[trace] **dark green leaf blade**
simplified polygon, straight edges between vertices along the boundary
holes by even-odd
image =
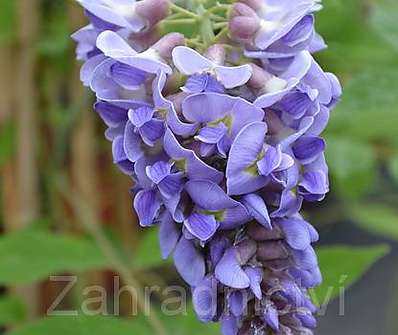
[[[398,212],[387,206],[380,204],[364,204],[360,205],[356,205],[351,207],[350,214],[353,221],[361,228],[371,233],[387,238],[398,240]]]
[[[324,305],[330,302],[331,300],[339,295],[342,289],[347,289],[357,281],[377,261],[389,252],[389,247],[386,245],[378,245],[370,247],[363,247],[341,246],[335,246],[321,247],[317,249],[320,267],[323,277],[323,282],[321,286],[311,291],[311,296],[315,304],[320,305]]]
[[[70,236],[62,236],[43,231],[30,229],[16,232],[0,237],[0,284],[15,284],[28,283],[43,279],[52,274],[66,272],[82,272],[104,268],[109,266],[108,262],[99,249],[92,241]]]

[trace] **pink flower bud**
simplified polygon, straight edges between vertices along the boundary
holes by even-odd
[[[251,8],[255,11],[256,11],[260,9],[264,6],[264,0],[240,0],[240,2],[245,4]]]
[[[246,16],[238,16],[231,19],[229,24],[229,28],[231,36],[234,40],[241,41],[247,41],[252,39],[260,27],[260,23],[258,19]]]
[[[205,57],[217,64],[219,65],[223,65],[225,61],[226,55],[225,49],[222,45],[218,44],[215,44],[208,49],[205,55]]]
[[[233,18],[237,16],[245,16],[249,17],[256,18],[257,16],[256,12],[250,7],[244,3],[238,2],[233,5],[231,12],[231,18]]]
[[[249,65],[252,67],[252,76],[249,81],[248,85],[255,89],[263,89],[265,86],[268,80],[272,79],[272,75],[267,72],[263,69],[257,65],[253,63]]]
[[[145,0],[137,2],[136,7],[136,13],[147,21],[147,29],[154,26],[160,21],[168,16],[169,12],[169,0]]]
[[[152,49],[156,50],[159,55],[162,59],[168,59],[171,57],[172,51],[175,47],[185,45],[185,36],[180,33],[169,33],[161,38],[161,39],[152,46]]]

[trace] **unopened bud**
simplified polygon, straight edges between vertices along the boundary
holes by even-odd
[[[169,0],[144,0],[136,3],[136,13],[141,17],[147,21],[147,29],[152,27],[160,21],[168,16],[169,12]]]
[[[272,79],[273,76],[257,65],[253,63],[249,65],[252,67],[252,75],[248,83],[249,86],[255,89],[263,89],[266,85],[269,80]]]
[[[256,13],[252,8],[245,4],[240,2],[233,4],[233,6],[231,12],[231,18],[233,18],[239,16],[245,16],[253,18],[257,18],[257,14]]]
[[[231,36],[234,40],[243,41],[247,41],[253,38],[260,27],[260,23],[258,19],[246,16],[236,16],[230,20],[229,25],[229,29]]]
[[[264,5],[264,0],[240,0],[241,3],[245,4],[251,8],[255,11],[262,9]]]
[[[225,61],[226,55],[225,49],[222,45],[218,44],[215,44],[208,49],[205,55],[208,59],[219,65],[223,65]]]
[[[152,49],[156,50],[159,55],[162,59],[169,59],[171,56],[172,52],[175,47],[184,45],[185,43],[185,36],[180,33],[169,33],[163,37],[151,47]]]
[[[260,261],[266,262],[280,259],[284,259],[288,258],[289,255],[286,249],[281,241],[273,241],[269,242],[264,242],[258,243],[257,258]]]
[[[239,255],[240,264],[246,264],[249,259],[253,257],[256,252],[257,248],[257,246],[255,242],[251,239],[247,239],[243,241],[236,247]]]

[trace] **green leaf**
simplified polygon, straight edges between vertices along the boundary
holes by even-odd
[[[396,126],[398,123],[398,96],[396,93],[398,90],[398,70],[392,66],[381,65],[376,69],[369,69],[354,77],[345,86],[343,99],[333,114],[328,128],[327,133],[332,135],[347,136],[358,141],[370,141],[380,143],[398,144],[396,133]]]
[[[9,0],[2,0],[0,3],[0,43],[8,42],[16,38],[16,6],[17,2]]]
[[[174,316],[169,316],[162,313],[161,319],[165,325],[170,334],[177,335],[219,335],[220,333],[219,324],[213,323],[207,323],[205,324],[199,321],[191,305],[188,305],[186,313]]]
[[[158,229],[153,228],[148,230],[143,235],[141,239],[138,247],[134,256],[132,267],[136,270],[143,270],[151,268],[165,264],[165,262],[162,258],[159,244],[158,235]]]
[[[82,335],[93,334],[97,335],[126,334],[151,334],[150,330],[144,325],[138,322],[119,319],[108,316],[55,316],[53,317],[49,317],[9,332],[6,335],[41,335],[46,334],[69,335]]]
[[[95,335],[128,334],[146,335],[154,334],[153,329],[148,325],[148,321],[142,316],[129,321],[111,316],[86,316],[81,315],[77,316],[56,316],[43,319],[14,330],[7,333],[7,335],[39,335],[46,334],[69,335],[78,335],[97,334]],[[191,306],[187,306],[187,311],[175,316],[162,313],[160,319],[169,334],[178,335],[219,335],[219,326],[216,324],[204,324],[199,321],[193,311]]]
[[[379,245],[371,247],[362,247],[340,246],[335,246],[321,247],[317,249],[320,268],[323,276],[323,284],[310,292],[315,304],[320,305],[325,305],[332,299],[338,296],[343,289],[347,289],[357,281],[377,261],[389,252],[389,247],[386,245]]]
[[[11,122],[5,122],[0,128],[0,166],[4,164],[6,162],[10,155],[11,155],[15,152],[16,138],[16,130],[15,125]]]
[[[25,307],[21,301],[15,297],[9,296],[5,296],[0,298],[0,326],[8,325],[23,321],[25,317]]]
[[[393,177],[398,184],[398,155],[396,155],[390,160],[389,165],[389,169]]]
[[[375,31],[393,48],[398,52],[398,27],[397,23],[398,19],[398,4],[396,0],[379,0],[373,4],[373,8],[371,16],[371,23]]]
[[[42,231],[37,231],[32,229],[19,231],[0,237],[0,284],[14,284],[29,283],[46,278],[52,274],[66,272],[82,272],[104,268],[109,265],[106,259],[96,245],[91,241],[76,237],[57,235]]]
[[[356,205],[351,207],[350,214],[352,219],[358,226],[367,231],[380,236],[384,237],[398,240],[398,212],[391,208],[381,204],[364,204],[362,205]]]
[[[357,142],[351,139],[328,136],[327,139],[327,156],[333,182],[332,187],[334,189],[341,195],[352,198],[356,198],[361,196],[368,191],[375,175],[376,160],[371,149],[368,145]]]

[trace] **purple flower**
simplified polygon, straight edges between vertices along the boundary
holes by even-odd
[[[97,48],[102,51],[105,56],[124,64],[143,71],[146,72],[155,74],[160,70],[169,73],[173,72],[170,68],[161,57],[158,51],[154,48],[150,48],[143,52],[139,53],[134,50],[127,42],[116,33],[111,31],[104,31],[97,37]]]
[[[321,7],[318,0],[241,0],[231,6],[229,22],[220,22],[221,29],[214,32],[219,43],[228,43],[223,26],[228,26],[228,35],[236,41],[232,47],[222,44],[211,45],[196,35],[186,41],[190,45],[200,44],[203,54],[185,46],[185,37],[177,32],[161,36],[155,25],[170,13],[167,0],[81,0],[91,24],[72,35],[78,44],[77,57],[85,62],[81,70],[81,81],[96,94],[95,110],[107,126],[105,136],[112,144],[113,159],[120,169],[134,180],[134,205],[141,227],[159,226],[160,253],[164,259],[173,254],[174,263],[180,275],[191,288],[193,304],[199,319],[204,322],[220,322],[222,335],[275,333],[280,334],[311,334],[316,325],[315,308],[306,291],[320,284],[322,278],[313,245],[319,238],[317,231],[299,213],[304,202],[321,201],[329,190],[328,170],[324,153],[326,146],[322,133],[327,125],[331,111],[340,99],[342,91],[339,81],[333,74],[324,72],[310,54],[325,47],[323,40],[314,30],[314,13]],[[173,6],[174,15],[185,19],[186,12]],[[247,57],[251,58],[251,64],[245,64]]]
[[[165,0],[145,0],[137,2],[134,0],[77,0],[86,10],[90,19],[97,28],[104,30],[116,30],[122,28],[126,28],[135,33],[148,29],[168,15],[168,2]]]
[[[91,24],[82,28],[76,32],[71,36],[73,40],[77,43],[76,54],[78,60],[85,61],[90,58],[98,54],[99,51],[96,47],[96,40],[98,36],[98,33]]]
[[[173,52],[173,62],[179,71],[186,75],[208,74],[212,74],[225,88],[229,89],[244,85],[251,77],[251,69],[249,65],[245,65],[234,67],[227,67],[216,63],[204,57],[194,50],[187,47],[180,46],[174,49]]]
[[[270,145],[264,144],[267,127],[266,123],[258,122],[254,122],[243,128],[232,145],[228,161],[226,174],[227,182],[228,194],[233,195],[247,194],[255,191],[263,187],[270,181],[270,177],[278,181],[276,173],[285,171],[292,167],[294,162],[291,156],[282,152],[280,146],[274,147]]]
[[[321,8],[317,0],[298,0],[293,3],[287,0],[280,1],[268,0],[242,0],[234,5],[230,26],[232,37],[236,40],[243,43],[250,48],[256,50],[261,50],[264,58],[284,58],[292,56],[303,50],[317,51],[325,46],[319,36],[315,33],[314,26],[314,18],[311,14]]]
[[[263,111],[243,99],[214,93],[203,93],[190,96],[184,100],[183,107],[183,114],[188,121],[200,125],[201,129],[195,139],[201,143],[201,156],[208,156],[217,151],[222,157],[226,157],[227,154],[233,141],[241,129],[252,122],[261,121],[264,116]]]

